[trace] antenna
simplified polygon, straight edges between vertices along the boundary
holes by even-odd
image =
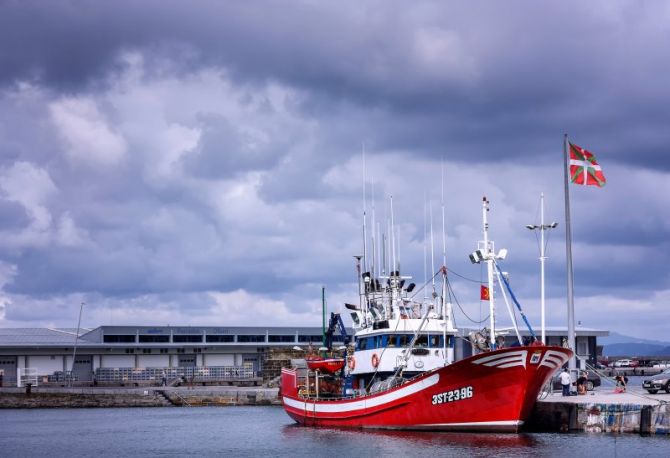
[[[377,277],[375,271],[376,249],[375,224],[375,208],[374,185],[374,176],[372,176],[371,189],[372,211],[372,248],[371,277],[373,282]]]
[[[423,254],[424,260],[423,258],[424,275],[424,299],[427,299],[427,290],[425,286],[427,283],[427,238],[426,236],[428,231],[427,224],[427,212],[426,197],[426,193],[424,189],[424,234],[423,241],[424,239],[423,248]]]
[[[441,169],[441,201],[442,219],[443,253],[443,264],[446,268],[446,231],[445,218],[444,183],[444,158],[442,158]]]
[[[431,254],[431,275],[434,271],[434,249],[433,226],[433,220],[432,205],[432,201],[429,201],[430,228],[430,232]],[[432,276],[433,297],[435,297],[435,275]]]
[[[395,234],[394,217],[393,202],[393,198],[391,194],[390,199],[391,222],[390,220],[391,227],[391,241],[390,239],[391,245],[392,265],[391,272],[397,270],[396,263],[396,245]]]
[[[396,269],[399,273],[400,271],[400,263],[401,265],[400,258],[400,235],[399,228],[400,227],[396,228],[396,232],[397,256],[397,262]]]
[[[363,171],[363,268],[364,272],[368,272],[367,263],[367,235],[366,218],[367,220],[366,211],[366,171],[365,150],[365,146],[362,142],[362,149]]]

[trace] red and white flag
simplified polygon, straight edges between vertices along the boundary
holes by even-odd
[[[595,156],[590,152],[576,145],[569,143],[570,157],[570,182],[580,185],[590,185],[599,187],[603,187],[607,182],[600,166],[596,161]]]
[[[479,285],[481,286],[480,291],[480,300],[485,301],[489,301],[490,299],[490,292],[488,287],[483,285]]]

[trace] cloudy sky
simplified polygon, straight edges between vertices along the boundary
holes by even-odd
[[[670,58],[670,6],[664,2],[624,1],[332,2],[22,1],[0,0],[0,327],[75,326],[80,302],[85,301],[83,326],[114,324],[192,325],[320,325],[321,287],[325,285],[330,309],[357,300],[354,255],[362,253],[363,182],[381,230],[387,228],[392,194],[402,270],[423,284],[426,217],[433,210],[437,258],[441,258],[441,183],[444,176],[447,261],[458,302],[473,319],[482,315],[478,284],[485,274],[466,258],[481,237],[481,198],[485,195],[491,200],[491,237],[510,252],[504,266],[531,321],[539,322],[539,245],[525,224],[539,223],[539,194],[546,193],[546,219],[560,222],[548,236],[547,286],[548,324],[566,326],[565,238],[562,155],[563,134],[596,154],[609,183],[602,189],[571,186],[576,317],[583,325],[666,341],[670,313],[669,269],[663,257],[670,250],[670,113]],[[458,326],[475,326],[458,310]]]

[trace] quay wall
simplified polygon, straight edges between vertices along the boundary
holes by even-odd
[[[596,403],[540,402],[535,405],[526,427],[532,431],[555,432],[626,433],[653,434],[670,435],[670,404],[665,403],[657,405],[607,403]]]
[[[0,409],[27,408],[82,408],[145,407],[196,406],[280,405],[277,389],[257,389],[226,387],[223,389],[179,389],[169,388],[163,389],[85,388],[33,388],[29,394],[24,389],[4,388],[0,391]]]

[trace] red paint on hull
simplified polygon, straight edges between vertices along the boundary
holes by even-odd
[[[316,400],[303,397],[298,392],[298,379],[295,370],[285,369],[282,373],[282,399],[286,413],[299,424],[307,426],[426,430],[517,431],[527,418],[541,388],[558,367],[562,366],[572,354],[570,350],[559,347],[531,346],[508,348],[472,356],[442,368],[427,372],[404,384],[386,391],[361,397],[332,400]]]
[[[310,370],[317,370],[328,373],[333,374],[339,371],[343,368],[345,363],[344,359],[340,358],[315,358],[307,358],[306,361],[307,365]]]

